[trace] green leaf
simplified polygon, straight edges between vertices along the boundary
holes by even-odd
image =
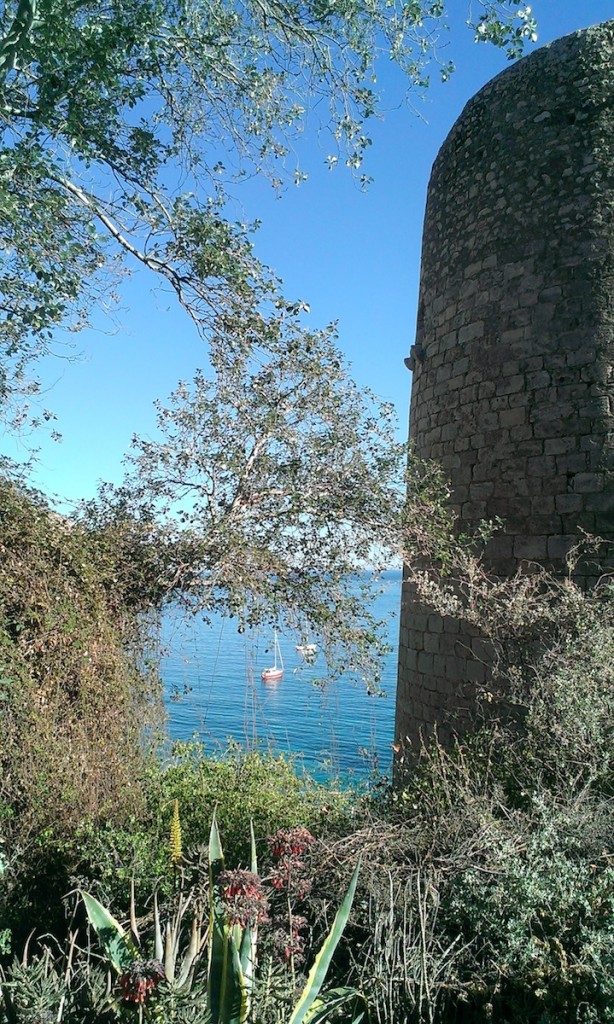
[[[239,948],[238,946],[241,969],[245,979],[250,983],[253,979],[253,934],[256,929],[247,924],[241,934]]]
[[[210,874],[210,879],[211,885],[216,880],[218,876],[224,869],[224,858],[220,835],[217,825],[215,809],[214,809],[210,832],[208,851],[208,855]]]
[[[191,934],[189,945],[182,962],[180,973],[177,983],[177,988],[180,989],[186,987],[189,992],[191,985],[193,969],[201,947],[201,940],[200,923],[195,918],[192,922]]]
[[[250,869],[254,874],[258,874],[258,867],[256,847],[254,828],[252,819],[250,819],[250,836],[251,858],[251,864]]]
[[[111,964],[119,974],[126,970],[138,955],[138,950],[134,943],[118,922],[102,904],[88,893],[82,891],[82,897],[84,901],[89,921],[96,932]]]
[[[314,1007],[334,953],[346,924],[350,913],[356,888],[360,866],[360,858],[352,875],[348,890],[338,910],[329,933],[316,957],[308,976],[306,984],[290,1019],[289,1024],[300,1024],[304,1021],[310,1020],[316,1011]]]
[[[220,1009],[222,1001],[222,991],[226,968],[227,944],[225,940],[226,924],[216,885],[217,879],[224,868],[223,852],[214,810],[210,832],[208,852],[209,868],[210,909],[210,929],[209,966],[207,990],[207,1003],[213,1024],[220,1022]]]
[[[154,893],[154,950],[155,958],[161,962],[164,960],[164,944],[162,934],[159,910],[158,904],[157,893]]]
[[[239,958],[248,998],[248,1010],[251,1003],[251,998],[254,982],[258,935],[258,927],[256,923],[252,926],[246,925],[241,934],[239,945]],[[250,818],[251,863],[249,868],[254,874],[258,874],[258,865],[253,822]]]
[[[208,1000],[207,1004],[212,1024],[243,1024],[247,1017],[247,991],[241,966],[238,948],[226,921],[226,916],[216,884],[218,877],[224,869],[224,859],[220,836],[214,812],[210,833],[209,849],[210,903],[211,908],[210,921],[209,973],[207,990]]]
[[[229,952],[229,959],[223,992],[223,998],[220,1010],[219,1024],[243,1024],[247,1020],[248,1002],[247,990],[240,962],[238,949],[231,934],[228,934],[227,940]]]
[[[357,989],[350,987],[343,987],[330,990],[317,998],[307,1016],[306,1020],[311,1024],[323,1024],[329,1017],[331,1013],[348,1004],[352,1004],[352,1016],[344,1017],[344,1024],[361,1024],[370,1020],[369,1008],[366,997]]]

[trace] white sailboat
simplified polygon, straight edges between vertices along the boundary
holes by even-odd
[[[264,669],[261,674],[261,677],[264,682],[277,682],[282,679],[284,671],[283,659],[280,648],[276,628],[274,631],[274,665]]]
[[[317,657],[318,649],[316,643],[302,643],[296,645],[296,651],[307,664],[313,664]]]

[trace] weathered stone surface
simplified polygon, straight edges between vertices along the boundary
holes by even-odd
[[[614,538],[614,21],[565,37],[523,59],[493,80],[468,103],[439,153],[431,175],[424,229],[417,342],[425,353],[413,376],[410,432],[419,456],[440,460],[451,477],[454,504],[469,530],[478,518],[500,516],[506,523],[504,533],[493,538],[487,549],[491,570],[501,575],[513,572],[523,560],[541,561],[557,569],[583,528]],[[397,739],[414,741],[435,727],[444,742],[471,722],[473,687],[487,681],[487,663],[476,655],[475,640],[463,624],[425,613],[404,585],[396,729]]]

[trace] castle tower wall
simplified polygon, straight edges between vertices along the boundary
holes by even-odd
[[[614,535],[614,24],[614,20],[561,39],[531,54],[495,78],[468,103],[436,158],[430,182],[424,228],[420,294],[409,430],[419,456],[439,461],[452,479],[454,505],[464,526],[497,516],[505,520],[505,532],[491,540],[488,554],[495,573],[510,574],[523,559],[558,565],[583,530],[613,539]],[[396,737],[414,741],[437,725],[444,741],[471,721],[473,687],[488,674],[478,643],[457,620],[441,618],[418,605],[405,586],[401,619]]]

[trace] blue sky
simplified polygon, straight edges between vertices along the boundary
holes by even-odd
[[[434,70],[431,89],[404,102],[400,78],[389,66],[382,69],[379,86],[386,112],[384,119],[370,126],[373,145],[367,153],[365,171],[375,179],[365,194],[344,167],[329,173],[325,165],[325,144],[307,136],[296,153],[309,179],[298,188],[290,185],[279,199],[265,181],[252,181],[234,190],[248,217],[263,221],[255,240],[257,255],[284,280],[286,296],[309,302],[313,327],[339,320],[340,345],[350,362],[356,379],[396,405],[402,436],[406,431],[411,378],[402,361],[413,341],[417,306],[422,222],[430,168],[438,150],[465,103],[487,81],[508,65],[504,55],[491,47],[474,44],[465,23],[467,0],[448,0],[454,13],[445,56],[454,59],[458,70],[443,86]],[[154,399],[167,397],[179,379],[190,379],[196,367],[206,365],[206,348],[171,296],[158,290],[145,271],[139,271],[121,288],[121,300],[112,320],[99,318],[101,328],[80,333],[75,339],[81,360],[47,359],[41,369],[46,403],[56,411],[63,441],[57,444],[44,435],[27,441],[41,446],[34,480],[40,488],[69,502],[94,495],[99,480],[120,481],[122,474],[121,462],[133,434],[150,435],[155,431]],[[538,21],[539,46],[576,29],[614,17],[614,0],[534,0],[531,6]],[[3,438],[3,452],[19,458],[27,455],[26,439]]]

